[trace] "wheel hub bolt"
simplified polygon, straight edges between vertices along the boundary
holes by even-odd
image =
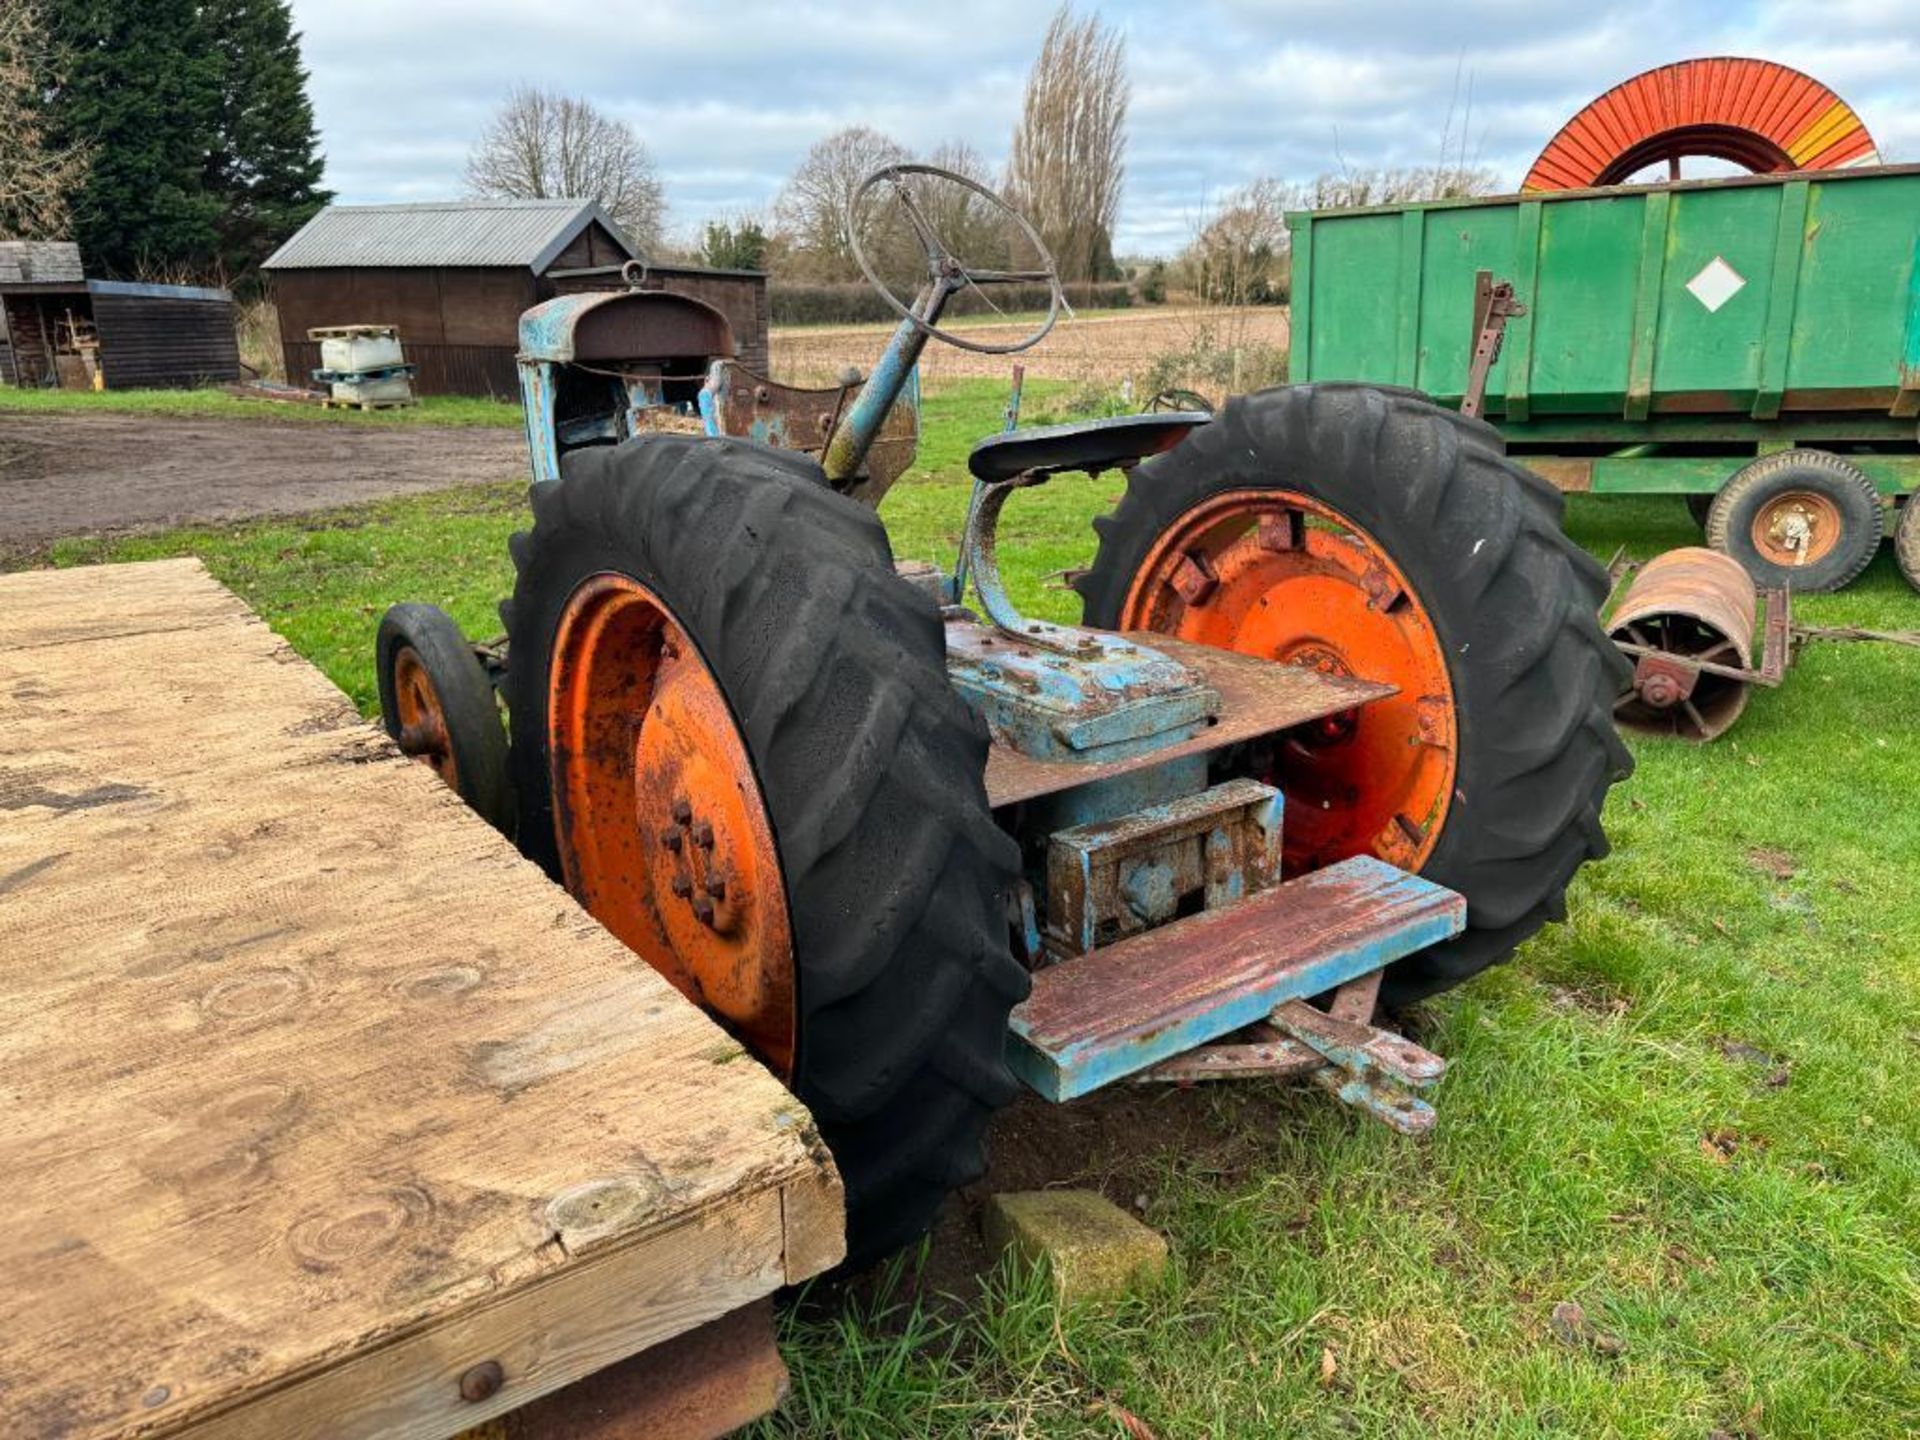
[[[691,819],[691,809],[690,804],[685,798],[676,798],[672,801],[671,812],[673,820],[680,825],[686,825]]]
[[[697,896],[692,903],[695,916],[703,924],[712,925],[715,917],[715,908],[713,902],[704,896]]]
[[[674,853],[680,852],[682,848],[684,831],[677,825],[662,831],[659,838],[662,846],[665,850]]]
[[[683,874],[676,874],[672,879],[670,885],[671,892],[676,898],[687,899],[692,893],[692,887],[690,878]]]
[[[1669,708],[1680,699],[1677,683],[1670,677],[1665,675],[1653,675],[1643,681],[1640,688],[1641,696],[1645,702],[1658,708]]]
[[[711,876],[706,880],[705,887],[707,894],[717,901],[725,899],[726,891],[725,880],[719,876]]]
[[[711,850],[714,845],[714,834],[711,824],[705,821],[701,821],[693,827],[692,834],[696,845],[705,850]]]

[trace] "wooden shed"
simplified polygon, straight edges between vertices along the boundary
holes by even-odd
[[[319,346],[306,338],[310,329],[352,324],[397,326],[418,393],[514,396],[519,392],[515,364],[518,317],[528,308],[565,290],[620,287],[622,268],[637,256],[634,247],[598,203],[578,200],[484,200],[417,204],[327,206],[265,262],[278,314],[287,378],[301,384],[319,364]],[[647,283],[705,300],[729,316],[742,357],[764,369],[767,352],[766,277],[760,273],[649,266]]]
[[[237,380],[240,369],[232,296],[223,289],[85,279],[77,246],[63,242],[0,242],[0,382],[30,387],[133,389],[186,387]]]

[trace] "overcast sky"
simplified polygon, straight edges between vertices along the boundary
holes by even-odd
[[[458,195],[468,147],[506,91],[520,80],[576,93],[635,126],[660,164],[676,233],[693,233],[705,219],[765,209],[810,142],[843,125],[870,124],[917,150],[960,137],[999,166],[1051,5],[1008,0],[905,4],[832,0],[642,0],[622,5],[552,0],[293,0],[328,163],[327,182],[345,202],[437,199]],[[1549,136],[1590,97],[1642,69],[1694,55],[1737,54],[1780,59],[1829,84],[1860,113],[1888,160],[1920,161],[1920,25],[1911,23],[1920,0],[1490,0],[1404,4],[1377,0],[1086,0],[1126,35],[1133,86],[1127,178],[1116,249],[1126,255],[1176,252],[1220,193],[1265,174],[1298,181],[1343,166],[1432,164],[1464,153],[1514,187]]]

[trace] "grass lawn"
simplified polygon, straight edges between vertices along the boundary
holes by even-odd
[[[58,413],[127,413],[163,417],[255,419],[270,418],[310,422],[379,425],[449,425],[518,428],[522,422],[519,404],[469,397],[424,397],[412,407],[372,411],[334,410],[311,404],[276,402],[232,395],[220,389],[106,391],[34,390],[0,386],[0,415]]]
[[[1176,1257],[1165,1286],[1125,1305],[1054,1315],[1040,1284],[1000,1274],[956,1303],[925,1293],[908,1258],[887,1281],[818,1294],[784,1320],[795,1394],[765,1435],[1412,1436],[1897,1436],[1920,1421],[1920,948],[1920,806],[1914,803],[1920,652],[1891,646],[1810,647],[1782,691],[1758,694],[1733,733],[1715,745],[1635,744],[1639,768],[1609,806],[1614,856],[1582,873],[1568,925],[1551,928],[1506,966],[1423,1008],[1418,1033],[1452,1062],[1433,1138],[1409,1143],[1306,1091],[1251,1085],[1164,1093],[1150,1102],[1157,1118],[1080,1179],[1123,1175]],[[435,495],[291,521],[56,547],[56,564],[194,553],[368,708],[373,629],[385,605],[406,598],[440,602],[474,633],[490,633],[509,575],[505,536],[527,522],[518,485]],[[931,396],[922,465],[883,508],[902,555],[945,558],[965,504],[965,446],[998,426],[999,387],[984,381]],[[1016,595],[1039,614],[1073,619],[1074,600],[1042,580],[1091,553],[1088,517],[1118,493],[1118,479],[1058,482],[1010,504],[1001,555]],[[1678,499],[1574,499],[1569,528],[1593,552],[1644,555],[1698,539]],[[1801,603],[1811,623],[1920,628],[1920,605],[1884,554],[1850,592]],[[1563,1300],[1584,1308],[1586,1329],[1558,1335],[1549,1317]],[[1059,392],[1029,389],[1028,420],[1041,420]]]

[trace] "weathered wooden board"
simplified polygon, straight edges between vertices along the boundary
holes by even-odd
[[[804,1111],[777,1082],[418,766],[405,761],[332,687],[192,560],[0,577],[0,1431],[10,1436],[446,1436],[833,1264],[842,1253],[840,1185]],[[462,1400],[461,1375],[493,1359],[506,1383],[485,1401]]]

